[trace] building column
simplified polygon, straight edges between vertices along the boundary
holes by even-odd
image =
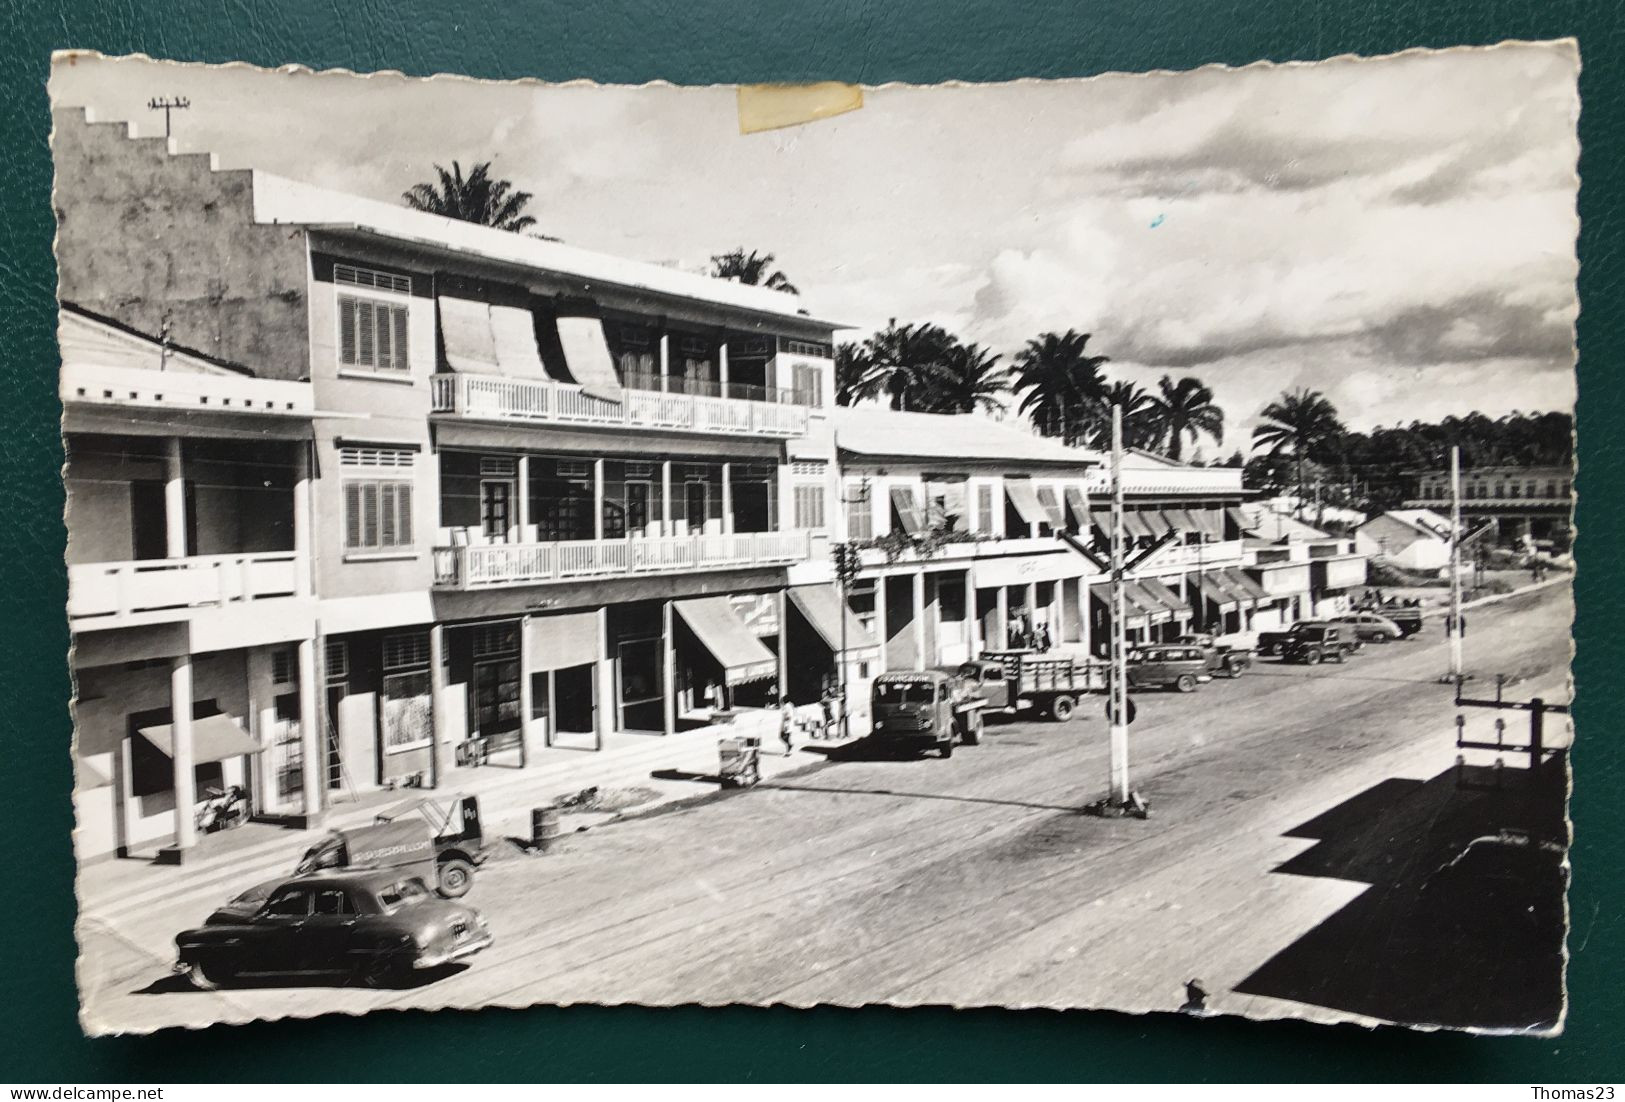
[[[723,337],[718,344],[719,394],[723,397],[729,397],[728,388],[730,377],[730,369],[727,338]]]
[[[927,655],[927,634],[925,620],[925,573],[922,569],[914,574],[912,586],[914,630],[916,645],[916,656],[915,669],[924,670],[930,665]]]
[[[431,710],[430,787],[438,788],[446,781],[448,770],[446,759],[446,740],[451,726],[445,700],[447,685],[445,627],[437,622],[429,628]]]
[[[889,593],[888,578],[884,573],[875,578],[876,589],[875,624],[880,645],[880,656],[878,664],[878,672],[882,673],[889,672],[889,624],[888,607]]]
[[[976,612],[977,602],[971,569],[964,572],[964,618],[963,639],[966,649],[966,660],[977,658],[978,648],[976,640],[978,617]]]
[[[271,690],[270,652],[266,647],[256,646],[245,649],[244,662],[246,685],[246,727],[249,735],[267,751],[255,757],[251,767],[253,781],[250,787],[254,809],[259,812],[271,811],[277,801],[274,769],[266,764],[271,759],[269,735],[275,719],[274,694]]]
[[[661,462],[661,532],[663,536],[669,537],[674,535],[672,512],[672,463],[670,459],[666,459]]]
[[[301,441],[296,444],[293,511],[293,549],[295,554],[296,596],[310,596],[314,591],[314,559],[311,536],[313,525],[311,482],[312,461],[310,441]]]
[[[530,647],[529,634],[530,614],[520,616],[518,632],[520,739],[520,768],[529,767],[531,755],[531,729],[534,706],[533,678],[530,669]]]
[[[186,487],[184,474],[183,443],[179,437],[173,437],[166,440],[165,480],[166,558],[182,558],[188,556],[186,509]]]
[[[731,473],[732,464],[724,461],[721,465],[722,528],[723,534],[732,534],[734,530]]]
[[[518,542],[522,544],[532,542],[530,531],[531,520],[530,513],[531,504],[530,497],[530,458],[528,454],[522,454],[518,457],[516,466],[517,482],[516,480],[518,531]]]
[[[324,687],[318,680],[314,637],[298,641],[297,650],[302,768],[302,816],[306,829],[319,824],[323,813],[327,765],[326,742],[322,728],[320,702]]]
[[[995,615],[997,620],[996,631],[996,638],[1000,641],[997,649],[1004,650],[1009,649],[1011,645],[1008,628],[1009,618],[1008,586],[1001,584],[996,587]]]
[[[670,383],[670,334],[663,327],[659,337],[658,368],[661,382],[659,387],[663,393],[669,391]]]
[[[663,733],[669,736],[677,732],[676,686],[676,659],[674,633],[674,602],[666,599],[662,604],[662,626],[661,657]]]
[[[197,802],[193,736],[193,675],[191,654],[182,654],[171,661],[171,728],[175,835],[173,850],[177,863],[196,843],[195,806]]]
[[[787,591],[781,587],[776,594],[776,614],[778,626],[777,641],[777,687],[778,697],[781,704],[788,698],[788,654]],[[836,655],[837,672],[844,655]]]
[[[602,458],[594,459],[593,467],[594,505],[593,532],[595,540],[600,541],[604,539],[603,507],[604,499],[604,474],[605,462]]]
[[[597,611],[598,633],[598,652],[594,670],[597,705],[595,712],[595,749],[600,751],[604,749],[607,737],[615,728],[616,711],[614,661],[609,652],[608,606],[601,606]]]

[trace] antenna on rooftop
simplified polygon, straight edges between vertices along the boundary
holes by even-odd
[[[190,102],[188,98],[176,96],[174,97],[153,97],[149,102],[148,106],[150,110],[162,110],[165,115],[165,135],[167,141],[171,135],[171,123],[172,111],[183,110],[190,108]]]

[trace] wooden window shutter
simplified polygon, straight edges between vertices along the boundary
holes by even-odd
[[[365,300],[356,300],[358,337],[358,363],[370,367],[376,365],[374,341],[374,304]]]
[[[396,483],[397,501],[397,546],[408,547],[413,544],[412,513],[412,487],[410,483]]]
[[[357,301],[352,297],[342,296],[338,299],[339,321],[340,363],[352,365],[356,363],[356,311]]]
[[[363,546],[374,548],[379,547],[379,483],[365,483],[361,485],[362,499]]]
[[[345,546],[352,549],[361,547],[363,534],[361,496],[362,484],[352,482],[344,486],[344,502],[346,531]]]
[[[394,326],[394,339],[393,343],[394,357],[393,367],[398,370],[409,370],[408,343],[408,310],[404,307],[396,307],[391,310]]]

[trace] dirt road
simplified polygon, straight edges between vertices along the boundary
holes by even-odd
[[[1257,979],[1372,889],[1368,879],[1278,869],[1324,841],[1302,825],[1401,785],[1383,812],[1396,831],[1426,832],[1441,814],[1423,807],[1455,759],[1450,691],[1437,683],[1447,653],[1436,624],[1421,639],[1370,647],[1346,664],[1304,668],[1263,661],[1239,681],[1217,681],[1192,694],[1142,694],[1131,738],[1134,785],[1153,805],[1150,821],[1091,819],[1076,810],[1101,794],[1107,772],[1105,723],[1092,703],[1073,724],[991,724],[985,743],[944,760],[844,760],[825,763],[753,791],[572,836],[561,853],[489,864],[468,899],[488,914],[498,944],[464,969],[405,991],[288,985],[199,993],[167,976],[167,937],[204,914],[157,909],[130,927],[125,954],[98,958],[94,1018],[106,1026],[131,1029],[397,1006],[563,1003],[885,1003],[1179,1009],[1189,980],[1200,978],[1211,1011],[1343,1020],[1387,1017],[1381,997],[1314,995],[1323,988]],[[1487,675],[1502,671],[1547,694],[1565,683],[1572,604],[1566,587],[1555,587],[1477,611],[1466,646],[1470,668]]]

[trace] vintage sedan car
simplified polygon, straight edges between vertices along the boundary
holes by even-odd
[[[1370,611],[1360,611],[1333,617],[1330,622],[1344,627],[1352,631],[1357,639],[1363,642],[1371,642],[1381,644],[1404,637],[1409,634],[1394,620],[1384,615]]]
[[[1282,648],[1281,655],[1284,662],[1315,665],[1328,661],[1343,663],[1347,657],[1360,649],[1361,642],[1346,625],[1330,624],[1315,624],[1293,634]]]
[[[186,972],[197,987],[209,989],[250,976],[288,975],[339,976],[379,987],[402,981],[414,971],[432,969],[483,951],[494,942],[485,919],[472,907],[436,898],[420,878],[392,870],[330,871],[285,879],[267,893],[263,904],[249,914],[241,897],[212,914],[203,926],[178,934],[176,972]]]

